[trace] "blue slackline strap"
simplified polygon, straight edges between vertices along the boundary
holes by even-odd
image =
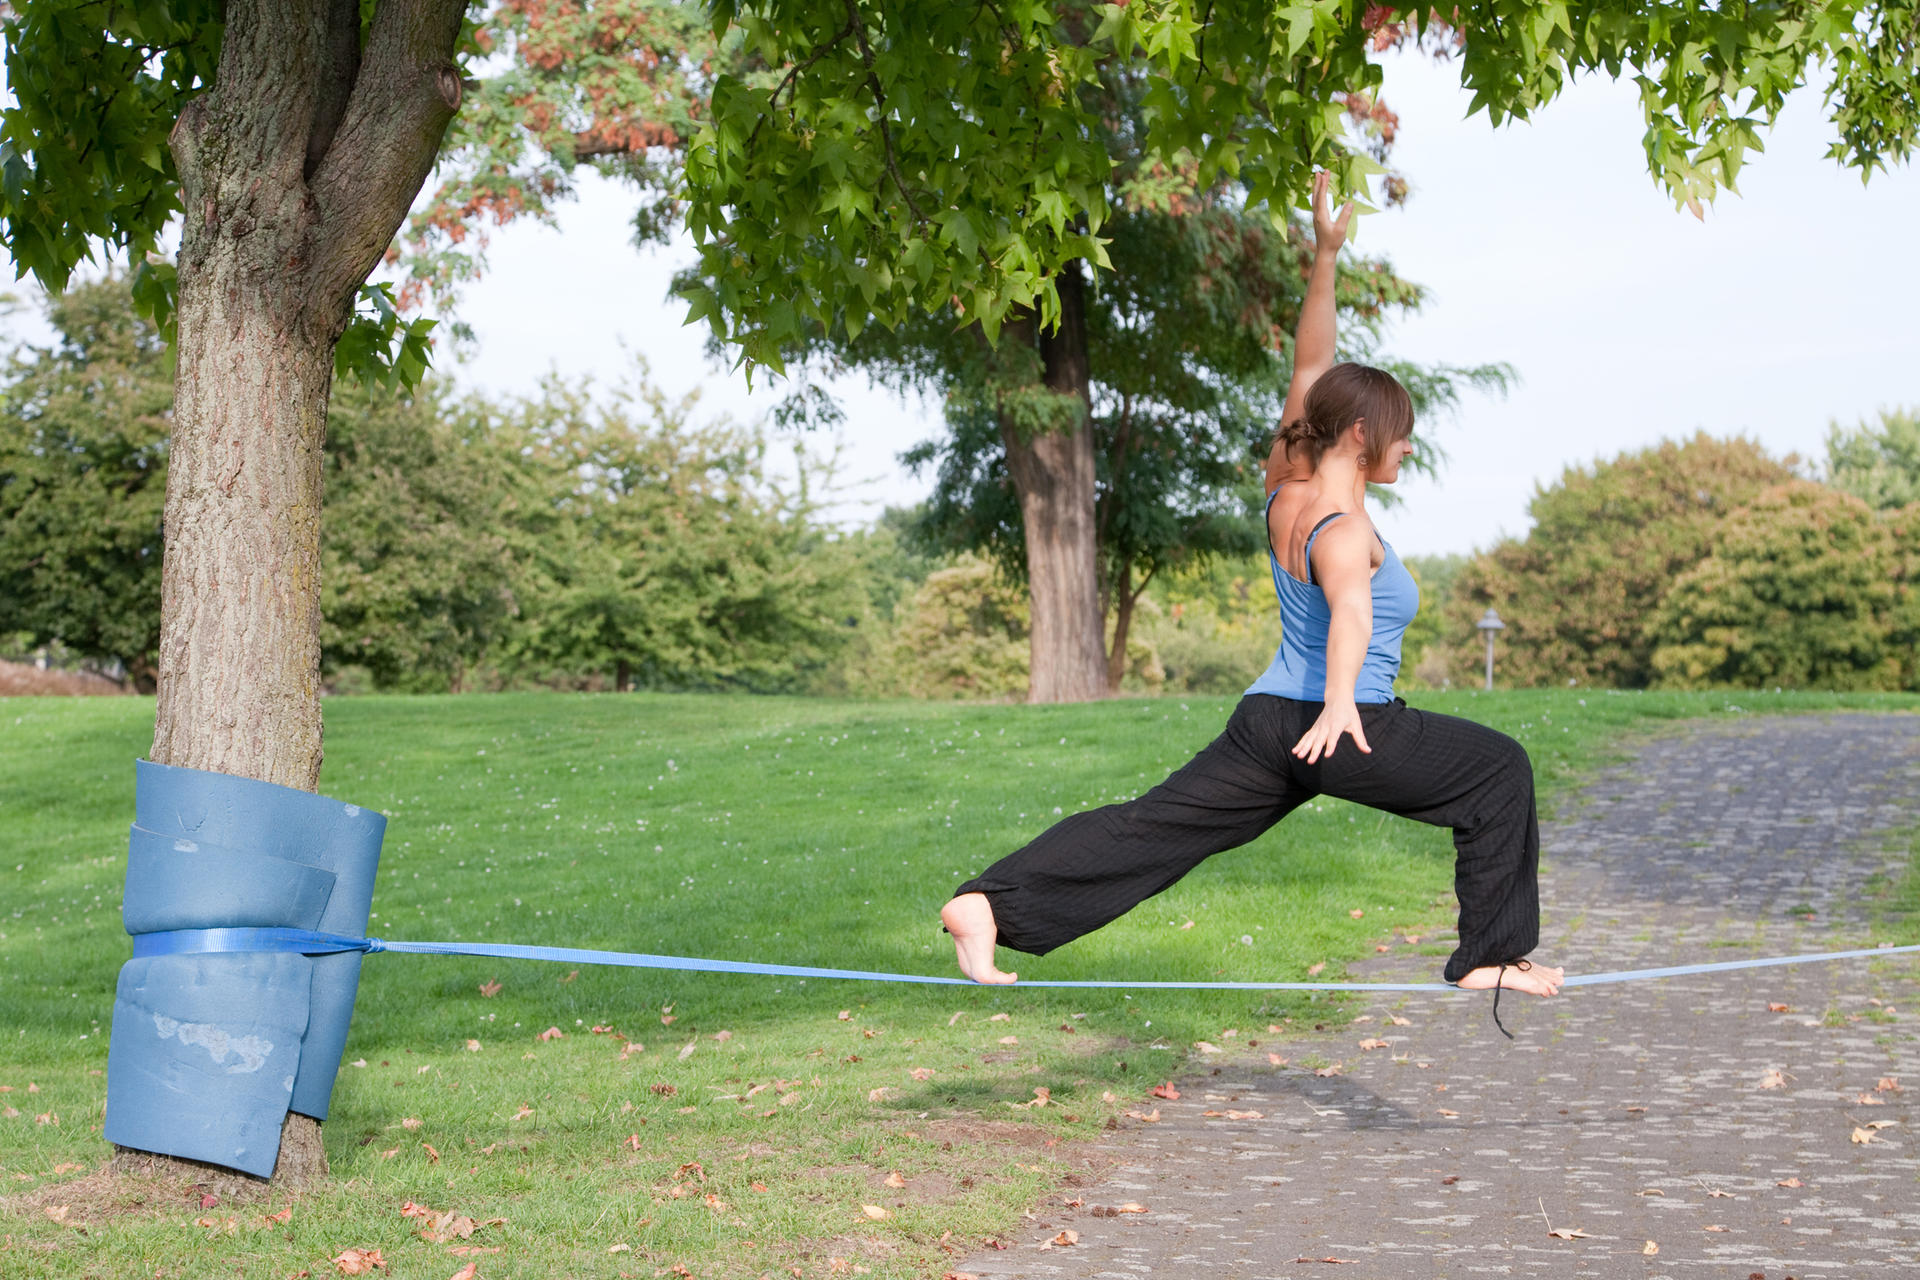
[[[354,937],[290,928],[220,928],[155,932],[134,936],[134,958],[181,954],[228,952],[282,952],[322,954],[350,951],[474,956],[641,968],[939,985],[977,985],[965,977],[916,975],[559,947],[480,943],[396,941]],[[1018,982],[1019,987],[1296,991],[1343,990],[1378,991],[1455,991],[1461,989],[1447,983],[1278,982],[1039,980]],[[1564,980],[1562,987],[1598,985],[1708,973],[1920,952],[1919,944],[1578,975]]]

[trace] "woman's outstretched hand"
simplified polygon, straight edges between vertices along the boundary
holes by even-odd
[[[1314,723],[1292,749],[1292,754],[1310,764],[1332,755],[1342,734],[1350,734],[1361,752],[1370,754],[1371,748],[1367,741],[1356,704],[1328,702]]]
[[[1342,205],[1337,215],[1332,212],[1330,196],[1331,174],[1322,169],[1315,176],[1313,207],[1313,221],[1316,253],[1337,253],[1344,243],[1351,220],[1354,206],[1350,199]]]
[[[1506,990],[1524,992],[1546,997],[1556,996],[1564,980],[1564,969],[1549,967],[1531,961],[1523,960],[1503,966],[1484,966],[1471,970],[1454,985],[1463,989],[1482,990],[1493,989],[1496,985]]]

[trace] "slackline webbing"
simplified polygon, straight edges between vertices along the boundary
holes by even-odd
[[[980,985],[965,977],[906,974],[560,947],[481,943],[404,941],[364,938],[291,928],[208,928],[145,933],[134,936],[134,957],[223,952],[282,952],[314,955],[351,951],[466,956],[685,971],[935,985]],[[1017,987],[1296,991],[1461,991],[1450,983],[1088,980],[1035,980],[1017,982]],[[1920,952],[1920,944],[1914,944],[1586,974],[1565,978],[1562,988],[1603,985],[1682,976]]]

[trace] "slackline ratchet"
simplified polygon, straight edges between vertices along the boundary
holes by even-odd
[[[553,961],[562,963],[687,971],[937,985],[980,985],[965,977],[919,975],[560,947],[480,943],[403,941],[361,938],[297,928],[193,928],[145,933],[134,936],[134,958],[225,952],[276,952],[315,955],[345,952],[385,952]],[[1014,983],[1017,987],[1296,991],[1460,991],[1450,983],[1197,981],[1037,980]],[[1587,974],[1565,978],[1561,988],[1602,985],[1691,975],[1920,952],[1920,944],[1915,944]]]

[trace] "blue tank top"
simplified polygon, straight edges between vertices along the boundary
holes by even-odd
[[[1283,626],[1281,642],[1269,668],[1245,692],[1312,702],[1324,700],[1330,611],[1323,589],[1312,582],[1311,551],[1318,533],[1339,514],[1322,521],[1308,537],[1305,556],[1308,581],[1302,583],[1281,567],[1268,537],[1269,558]],[[1394,698],[1393,686],[1400,664],[1402,636],[1418,610],[1418,584],[1383,537],[1384,561],[1371,580],[1373,628],[1353,695],[1357,704],[1390,703]],[[1266,503],[1268,512],[1279,491],[1277,487]]]

